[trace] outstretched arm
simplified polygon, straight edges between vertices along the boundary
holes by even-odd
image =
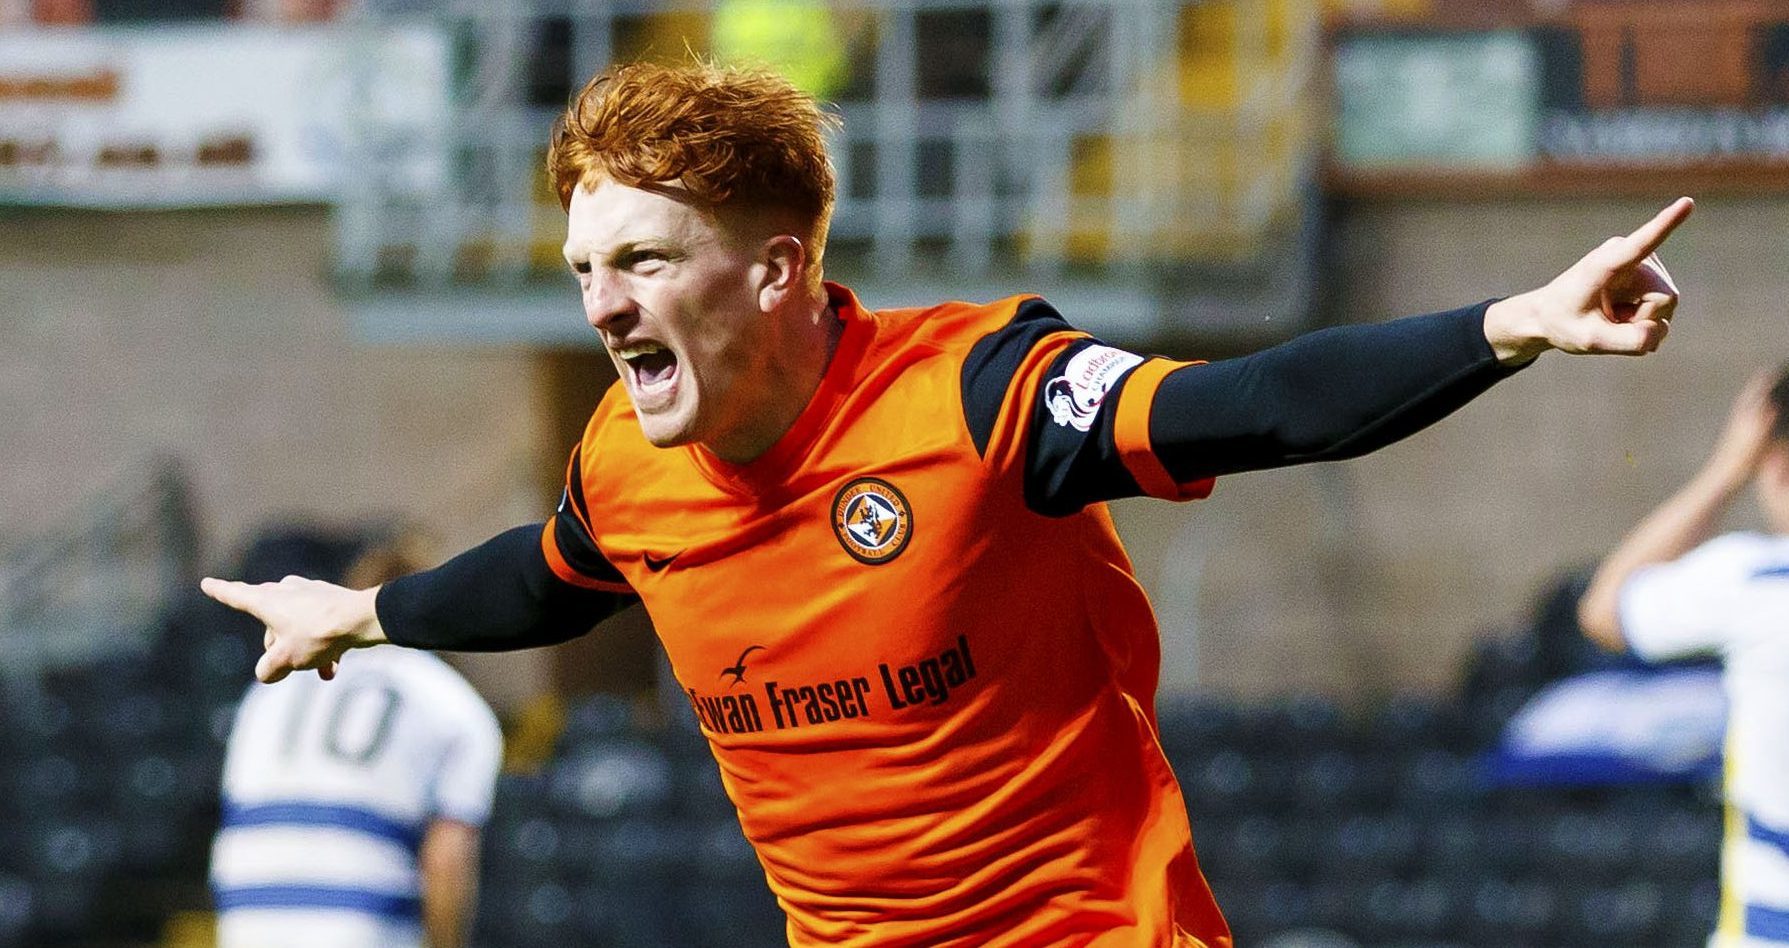
[[[1720,439],[1707,462],[1691,481],[1643,520],[1599,566],[1579,605],[1579,622],[1586,635],[1602,647],[1619,652],[1626,647],[1620,620],[1620,592],[1630,576],[1642,567],[1677,560],[1712,537],[1733,500],[1753,476],[1770,443],[1774,416],[1768,396],[1772,377],[1763,372],[1752,379],[1738,397]]]
[[[1551,348],[1570,353],[1645,354],[1662,343],[1677,303],[1677,290],[1654,252],[1694,208],[1683,197],[1628,236],[1609,239],[1539,290],[1446,313],[1321,330],[1246,357],[1199,365],[1140,357],[1072,336],[1068,325],[1040,300],[1021,305],[1012,323],[978,343],[964,366],[965,410],[979,449],[993,436],[998,409],[1010,392],[1033,391],[1026,456],[1025,495],[1031,509],[1050,515],[1067,514],[1093,502],[1140,494],[1182,500],[1206,495],[1214,476],[1300,463],[1355,457],[1396,441],[1444,417]],[[1035,351],[1055,345],[1051,357],[1037,364],[1035,388],[1010,384]]]
[[[217,601],[254,615],[266,625],[265,652],[255,668],[258,680],[276,682],[295,670],[314,669],[325,679],[333,677],[337,661],[348,649],[389,642],[419,648],[467,651],[509,650],[556,644],[585,633],[596,623],[634,600],[623,592],[577,587],[557,577],[548,564],[541,545],[542,525],[516,527],[432,569],[367,590],[351,590],[331,583],[291,576],[277,583],[255,585],[207,578],[200,587]]]
[[[1654,251],[1693,208],[1692,201],[1679,199],[1630,235],[1606,241],[1544,287],[1514,297],[1444,314],[1323,330],[1243,358],[1178,369],[1163,377],[1150,411],[1150,443],[1170,475],[1180,484],[1238,471],[1359,456],[1400,439],[1446,416],[1552,347],[1566,352],[1638,355],[1655,350],[1663,340],[1678,299],[1676,289]]]

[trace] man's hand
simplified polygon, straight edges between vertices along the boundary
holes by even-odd
[[[249,584],[206,577],[200,588],[213,599],[254,616],[265,624],[264,653],[255,667],[256,678],[265,683],[277,682],[296,670],[315,669],[323,680],[333,679],[339,659],[348,649],[386,642],[375,611],[376,587],[366,590],[353,590],[322,581],[289,576],[277,583]]]
[[[1664,340],[1678,300],[1678,290],[1654,252],[1695,207],[1691,198],[1679,198],[1632,234],[1605,241],[1544,287],[1494,303],[1485,316],[1485,334],[1498,360],[1507,365],[1523,364],[1550,348],[1571,353],[1641,355],[1654,351]]]
[[[1761,370],[1753,376],[1735,399],[1724,428],[1702,471],[1705,476],[1736,491],[1751,480],[1761,460],[1772,444],[1776,413],[1770,398],[1770,391],[1777,374],[1770,370]]]

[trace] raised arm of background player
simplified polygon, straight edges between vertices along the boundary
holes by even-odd
[[[1527,293],[1449,314],[1320,331],[1244,358],[1182,369],[1157,379],[1145,441],[1167,477],[1180,485],[1224,473],[1364,454],[1439,419],[1550,348],[1572,353],[1642,355],[1662,343],[1678,298],[1674,286],[1652,255],[1694,206],[1683,197],[1626,237],[1609,238],[1545,286]],[[422,648],[496,650],[553,644],[574,637],[633,598],[607,562],[571,563],[582,575],[614,578],[574,587],[552,572],[541,545],[542,525],[514,528],[434,569],[361,592],[298,577],[258,586],[206,578],[202,589],[221,602],[251,613],[267,625],[266,650],[255,670],[260,681],[275,682],[295,670],[314,669],[327,679],[346,649],[389,641]],[[1120,486],[1073,474],[1077,467],[1117,470],[1100,456],[1113,454],[1111,434],[1061,453],[1057,473],[1070,478],[1059,498],[1046,486],[1040,507],[1109,495]],[[582,502],[569,493],[554,524],[576,524],[566,509]]]
[[[1727,422],[1708,460],[1690,481],[1640,523],[1600,565],[1578,606],[1580,624],[1588,638],[1611,651],[1624,651],[1627,646],[1620,620],[1620,594],[1629,577],[1643,567],[1675,561],[1712,538],[1735,497],[1751,482],[1773,444],[1776,417],[1769,394],[1775,376],[1767,371],[1755,375],[1735,400]]]

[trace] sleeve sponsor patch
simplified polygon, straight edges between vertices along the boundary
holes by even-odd
[[[1142,357],[1116,348],[1102,345],[1091,345],[1075,353],[1064,366],[1062,374],[1053,377],[1045,384],[1043,397],[1055,424],[1085,432],[1089,431],[1104,399],[1125,372],[1144,361]]]

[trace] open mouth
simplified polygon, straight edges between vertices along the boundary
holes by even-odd
[[[668,388],[675,380],[678,363],[676,356],[671,350],[655,342],[640,342],[618,349],[617,354],[633,373],[636,392],[653,393]]]

